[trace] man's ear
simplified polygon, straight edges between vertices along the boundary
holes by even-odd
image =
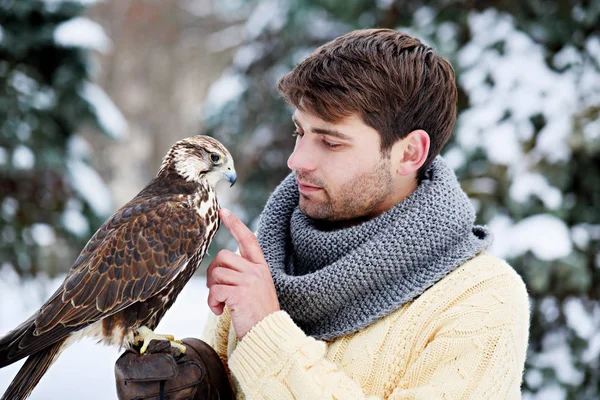
[[[396,166],[396,172],[403,176],[407,176],[411,174],[416,173],[425,162],[429,153],[430,143],[430,138],[427,132],[423,130],[416,130],[409,133],[406,137],[394,144],[392,151],[393,161]]]

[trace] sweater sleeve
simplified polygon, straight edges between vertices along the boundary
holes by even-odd
[[[231,381],[231,374],[228,365],[228,359],[229,347],[231,344],[231,335],[230,328],[231,324],[230,311],[228,307],[225,307],[223,313],[219,316],[214,315],[212,312],[209,312],[209,316],[203,330],[202,340],[211,346],[215,351],[223,363]]]
[[[238,344],[229,361],[229,368],[239,383],[241,390],[248,399],[341,399],[361,399],[365,397],[359,385],[338,369],[336,365],[325,358],[326,350],[326,343],[305,335],[286,312],[278,311],[268,316],[252,328]]]
[[[435,328],[435,332],[423,336],[427,342],[421,351],[401,371],[397,371],[390,377],[392,382],[390,399],[414,399],[453,398],[460,399],[520,399],[520,385],[523,369],[527,338],[529,313],[526,293],[523,288],[517,288],[520,292],[509,291],[506,296],[517,294],[520,310],[514,300],[505,301],[496,295],[490,296],[490,292],[479,298],[476,294],[450,307],[425,330]],[[248,399],[374,399],[377,397],[366,397],[361,387],[335,364],[326,358],[327,347],[326,343],[307,336],[283,310],[270,315],[257,324],[238,344],[229,361],[230,370],[239,383],[241,389]],[[366,355],[356,355],[365,357],[365,364],[372,362]]]

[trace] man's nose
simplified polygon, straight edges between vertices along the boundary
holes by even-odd
[[[317,158],[314,150],[307,139],[308,138],[302,137],[297,140],[294,150],[288,159],[287,165],[291,170],[298,171],[310,172],[315,170],[317,166]]]

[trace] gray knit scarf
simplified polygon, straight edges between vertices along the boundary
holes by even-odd
[[[306,334],[318,339],[328,340],[360,330],[417,297],[449,273],[487,247],[491,242],[491,235],[485,227],[474,226],[475,212],[467,196],[462,190],[454,173],[439,155],[432,164],[427,175],[414,192],[389,210],[372,219],[352,227],[334,230],[321,230],[317,222],[303,214],[298,208],[299,194],[294,174],[290,174],[276,189],[267,203],[259,222],[257,237],[272,273],[281,308],[286,311]]]

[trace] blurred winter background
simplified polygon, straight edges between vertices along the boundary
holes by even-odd
[[[459,117],[454,138],[444,151],[479,212],[479,222],[488,224],[497,235],[491,252],[508,260],[526,280],[531,298],[532,316],[531,338],[523,386],[524,399],[600,399],[600,0],[445,1],[360,0],[294,1],[209,0],[0,0],[0,336],[29,316],[59,284],[85,242],[110,213],[134,196],[156,172],[162,156],[175,140],[202,132],[215,136],[232,150],[240,179],[233,189],[219,187],[221,200],[252,226],[273,187],[287,174],[286,159],[293,146],[290,112],[274,90],[277,80],[317,46],[355,28],[391,27],[416,35],[454,63],[460,88]],[[31,399],[73,398],[115,399],[112,367],[119,351],[84,342],[67,351],[42,381]],[[202,270],[186,289],[158,329],[180,337],[199,336],[208,313]],[[235,247],[226,231],[220,232],[210,251]],[[7,386],[20,364],[0,370],[0,394]]]

